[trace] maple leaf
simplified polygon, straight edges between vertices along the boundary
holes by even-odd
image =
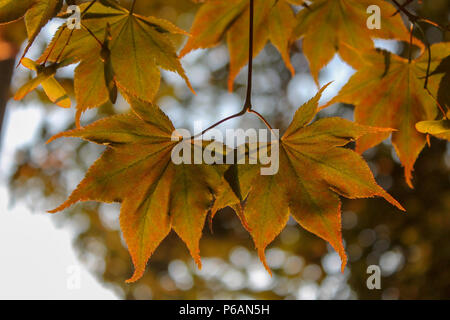
[[[28,35],[29,40],[27,45],[22,56],[22,58],[25,56],[39,33],[44,26],[48,23],[48,21],[55,17],[60,10],[63,4],[63,0],[36,0],[26,13],[25,16],[25,23]]]
[[[0,24],[10,23],[19,19],[23,17],[27,11],[33,4],[37,0],[19,0],[21,1],[13,0],[0,0]]]
[[[60,211],[79,201],[121,202],[120,225],[135,267],[135,272],[128,282],[137,281],[144,273],[146,264],[151,255],[168,233],[173,229],[186,244],[194,260],[201,266],[199,254],[199,242],[206,216],[214,202],[214,197],[229,185],[224,182],[223,173],[226,169],[226,165],[184,164],[175,165],[171,160],[172,150],[182,142],[172,140],[172,134],[175,130],[170,120],[158,107],[131,99],[133,112],[104,119],[82,128],[58,134],[49,141],[61,137],[76,137],[107,146],[106,150],[92,166],[76,189],[62,205],[50,212]]]
[[[68,60],[59,64],[52,64],[48,66],[39,65],[35,62],[27,58],[23,58],[21,62],[24,66],[31,70],[36,71],[37,76],[26,83],[20,88],[19,88],[14,97],[15,100],[21,100],[29,93],[41,85],[49,100],[61,107],[66,108],[70,108],[71,102],[65,90],[57,81],[54,77],[58,68],[59,68],[71,63]]]
[[[416,123],[422,121],[435,120],[438,112],[435,99],[443,74],[438,72],[428,78],[428,86],[429,92],[424,88],[428,59],[427,52],[410,62],[406,59],[386,51],[373,50],[366,53],[361,53],[363,64],[342,89],[336,97],[329,102],[326,106],[339,102],[355,105],[355,121],[360,124],[378,127],[392,128],[398,130],[392,133],[392,142],[404,168],[406,181],[412,189],[412,173],[415,161],[426,143],[426,136],[418,132],[415,128]],[[435,69],[450,52],[450,43],[440,43],[431,46],[431,70]],[[357,141],[356,150],[360,153],[378,144],[390,136],[389,132],[367,136]]]
[[[63,4],[63,0],[0,0],[0,24],[9,23],[17,20],[25,16],[25,23],[28,35],[28,43],[23,53],[22,58],[25,56],[32,44],[43,27],[54,17],[55,17],[60,10]]]
[[[108,101],[115,103],[117,98],[117,88],[114,76],[114,72],[111,60],[111,52],[109,48],[109,44],[111,40],[111,29],[108,23],[104,40],[101,44],[101,46],[93,57],[84,59],[75,70],[74,83],[74,88],[77,99],[77,105],[76,124],[79,128],[81,113],[88,109],[102,105]],[[97,54],[101,55],[99,59]]]
[[[177,73],[185,80],[188,86],[192,88],[179,60],[169,35],[187,33],[165,20],[152,17],[146,17],[130,12],[111,1],[103,0],[91,6],[82,19],[83,28],[79,30],[70,30],[64,26],[59,29],[43,55],[39,58],[39,62],[49,61],[54,62],[60,59],[74,58],[74,62],[81,61],[75,74],[77,108],[79,112],[102,105],[107,101],[105,92],[109,92],[105,82],[99,79],[104,78],[106,70],[110,70],[115,83],[122,92],[148,102],[153,100],[160,86],[160,68]],[[106,45],[98,39],[104,39],[109,25],[110,31],[110,39]],[[95,84],[100,93],[96,95],[94,90],[87,89],[88,84]],[[109,52],[109,58],[105,60],[101,53],[106,47]],[[90,4],[84,4],[80,6],[82,11]]]
[[[230,59],[230,69],[228,81],[228,87],[231,92],[235,78],[248,61],[249,43],[249,0],[210,0],[201,6],[196,16],[191,29],[191,36],[179,55],[183,56],[193,50],[201,48],[209,48],[217,45],[226,36]],[[290,44],[290,36],[295,23],[295,18],[293,10],[286,0],[255,0],[254,9],[254,57],[261,51],[269,40],[279,51],[288,69],[294,74],[295,72],[290,60],[289,50]]]
[[[293,32],[293,39],[303,38],[302,50],[309,62],[311,72],[317,84],[319,72],[334,56],[337,51],[343,60],[355,68],[359,67],[347,50],[347,45],[362,50],[367,50],[374,47],[372,38],[393,39],[410,42],[409,33],[403,23],[400,15],[392,16],[397,10],[385,0],[313,0],[312,4],[298,13],[296,25]],[[381,29],[370,29],[366,27],[368,18],[367,7],[377,5],[380,9]],[[414,44],[423,47],[421,43],[414,38]]]
[[[440,62],[436,69],[431,72],[430,75],[434,75],[441,74],[442,76],[441,81],[439,85],[439,89],[437,93],[437,97],[438,103],[442,106],[446,106],[449,110],[450,106],[450,56],[447,56]]]
[[[280,141],[268,145],[269,152],[274,152],[275,146],[279,151],[279,171],[273,175],[260,175],[259,166],[251,165],[236,165],[237,174],[231,175],[231,181],[238,180],[231,184],[238,185],[239,192],[246,223],[253,238],[261,260],[269,271],[264,254],[265,249],[283,229],[291,215],[302,227],[329,242],[341,257],[343,270],[346,263],[346,256],[342,241],[341,228],[341,204],[339,195],[352,199],[374,197],[382,197],[401,210],[405,210],[398,202],[377,184],[368,166],[360,155],[344,146],[360,137],[390,130],[363,126],[341,118],[324,118],[310,124],[317,112],[318,101],[325,87],[323,87],[315,97],[298,109],[291,124]]]

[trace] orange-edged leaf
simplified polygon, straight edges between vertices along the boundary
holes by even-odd
[[[233,82],[238,73],[248,63],[249,23],[249,0],[211,0],[203,4],[198,11],[191,30],[192,35],[181,52],[181,57],[193,50],[201,48],[209,48],[215,46],[226,37],[230,56],[230,72],[228,82],[229,91],[233,90]],[[289,54],[290,38],[295,22],[294,12],[286,0],[255,0],[254,9],[254,56],[258,54],[270,40],[279,51],[289,70],[294,73]]]
[[[290,36],[293,29],[295,25],[294,14],[291,7],[288,3],[288,1],[278,1],[271,11],[268,18],[269,34],[269,38],[272,44],[277,48],[281,55],[287,67],[293,76],[296,73],[290,59],[290,49],[291,41]]]
[[[249,22],[249,1],[245,0],[243,2],[246,4],[245,9],[231,26],[226,34],[226,39],[230,57],[230,67],[228,81],[228,90],[232,92],[234,80],[241,70],[248,63],[249,47]],[[275,1],[273,0],[255,0],[254,17],[254,25],[255,27],[253,41],[253,55],[255,56],[263,49],[267,42],[269,33],[267,21],[267,18],[270,13]],[[214,5],[214,1],[204,5]],[[186,52],[183,48],[182,55]],[[191,39],[194,39],[194,33]],[[190,45],[188,40],[188,42],[186,46]]]
[[[242,203],[246,221],[262,261],[267,266],[265,262],[264,250],[283,229],[290,215],[304,228],[329,242],[342,258],[342,270],[347,262],[341,234],[341,203],[338,195],[353,199],[359,198],[382,197],[399,209],[404,210],[398,202],[377,184],[368,166],[361,156],[350,149],[342,147],[363,136],[385,131],[384,129],[363,126],[341,118],[324,118],[307,125],[312,119],[317,111],[318,103],[322,90],[317,95],[298,110],[290,126],[280,141],[273,142],[267,147],[271,153],[278,152],[279,168],[273,175],[261,175],[258,166],[238,166],[239,183],[243,196],[246,200]]]
[[[88,109],[94,108],[103,105],[109,100],[114,104],[117,98],[117,90],[111,58],[110,44],[111,40],[111,26],[107,24],[104,37],[104,41],[101,44],[101,48],[97,48],[91,58],[83,59],[75,71],[74,83],[77,106],[76,123],[78,128],[80,125],[80,118],[82,113]]]
[[[408,185],[412,187],[412,173],[415,161],[426,143],[426,136],[418,132],[415,128],[416,123],[421,121],[434,120],[438,114],[438,110],[435,99],[443,73],[437,73],[428,78],[428,88],[430,93],[424,89],[424,85],[428,59],[427,52],[409,64],[408,60],[385,51],[374,50],[364,54],[365,63],[351,78],[336,97],[326,105],[330,105],[337,102],[341,102],[355,105],[355,121],[363,125],[378,127],[391,128],[397,130],[392,135],[392,142],[405,169],[405,175]],[[432,45],[431,70],[435,69],[450,52],[449,42]],[[358,141],[356,150],[360,153],[378,144],[389,136],[389,132],[364,137]]]
[[[71,58],[82,63],[88,60],[87,64],[94,63],[94,58],[102,59],[105,64],[105,75],[111,99],[115,96],[114,92],[115,84],[123,93],[151,103],[159,89],[160,83],[160,68],[178,73],[192,90],[189,81],[180,62],[171,38],[172,34],[185,34],[185,32],[167,21],[160,19],[132,14],[127,10],[117,5],[106,6],[100,3],[96,2],[83,17],[83,28],[71,30],[63,26],[59,29],[54,38],[38,62],[48,61],[55,62],[61,54],[61,59]],[[94,107],[99,104],[102,99],[92,100],[87,105],[79,104],[79,111]],[[101,47],[109,48],[109,58],[105,60],[101,53]],[[110,34],[107,45],[100,43],[108,32],[110,27]],[[90,4],[86,3],[80,6],[82,11]],[[77,72],[76,77],[82,77],[82,72]],[[80,83],[83,79],[74,79]],[[103,1],[106,5],[110,2]]]
[[[108,90],[105,81],[105,63],[97,56],[93,55],[92,59],[85,59],[79,64],[75,70],[74,83],[74,87],[77,104],[77,123],[82,112],[92,108],[95,108],[104,104],[109,100]]]
[[[171,159],[171,154],[180,151],[174,147],[191,146],[193,151],[195,147],[203,148],[189,141],[180,141],[171,137],[174,130],[172,123],[158,107],[126,97],[132,101],[133,112],[104,119],[82,128],[60,134],[52,138],[67,137],[76,137],[108,146],[105,152],[92,166],[76,189],[63,204],[50,212],[60,211],[79,201],[122,202],[120,220],[121,228],[135,267],[135,271],[129,282],[138,280],[144,272],[147,261],[158,245],[172,229],[176,232],[185,243],[196,262],[200,267],[199,243],[207,214],[213,205],[215,197],[228,185],[224,183],[223,175],[226,165],[184,164],[176,164]]]
[[[55,17],[60,10],[63,4],[63,0],[36,0],[34,3],[26,13],[25,16],[25,23],[27,30],[29,40],[27,45],[22,56],[23,57],[25,56],[42,28],[46,25],[48,21]],[[17,3],[24,0],[16,1]]]
[[[409,33],[399,15],[392,16],[396,8],[384,0],[314,0],[312,4],[298,13],[296,26],[293,33],[294,39],[303,38],[303,52],[308,59],[313,77],[318,82],[319,71],[332,59],[337,51],[343,59],[352,66],[357,68],[356,61],[350,58],[347,53],[344,44],[363,50],[374,48],[372,38],[393,39],[409,42]],[[377,6],[380,10],[380,29],[368,29],[367,24],[370,15],[366,11],[371,7]],[[419,46],[424,47],[418,40],[414,39],[414,43]]]

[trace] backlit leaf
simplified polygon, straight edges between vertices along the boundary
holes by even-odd
[[[19,19],[23,17],[27,11],[37,0],[0,0],[0,24],[12,22]]]
[[[14,97],[15,100],[19,100],[23,99],[26,95],[41,85],[50,101],[56,104],[61,107],[66,108],[70,108],[71,102],[64,88],[58,83],[54,77],[58,68],[65,65],[63,64],[52,64],[48,66],[41,66],[31,60],[27,58],[22,58],[22,64],[29,69],[37,72],[37,76],[26,83],[20,88],[19,88]]]
[[[317,82],[319,71],[332,59],[337,51],[344,60],[352,66],[357,68],[355,61],[348,56],[345,44],[363,51],[373,48],[372,38],[393,39],[409,42],[409,33],[402,21],[400,15],[392,16],[396,9],[385,0],[314,0],[310,6],[301,10],[297,16],[297,24],[293,33],[295,39],[303,38],[303,52],[309,61],[311,73]],[[380,29],[369,29],[366,22],[370,16],[367,12],[368,8],[376,5],[380,10]],[[416,39],[414,44],[421,45]]]
[[[249,0],[211,0],[203,4],[197,14],[191,30],[192,35],[181,52],[181,57],[193,50],[201,48],[208,48],[218,45],[222,39],[226,38],[230,56],[230,71],[228,83],[229,90],[233,90],[233,83],[240,70],[247,64],[249,48]],[[290,71],[294,73],[289,54],[290,38],[295,22],[294,12],[286,0],[255,0],[254,9],[254,52],[255,56],[261,51],[269,40],[277,48]]]
[[[80,86],[85,81],[84,76],[89,78],[87,82],[91,82],[99,76],[100,68],[99,62],[102,58],[100,53],[102,45],[98,42],[105,38],[107,26],[111,28],[111,38],[107,46],[110,52],[110,60],[105,61],[105,74],[109,79],[108,84],[116,84],[125,93],[144,101],[151,102],[154,98],[160,86],[160,68],[177,73],[190,85],[175,50],[170,37],[173,34],[187,34],[169,22],[161,19],[131,14],[128,10],[117,5],[107,6],[96,2],[83,16],[83,28],[79,30],[70,30],[64,26],[60,28],[44,53],[38,61],[41,63],[45,61],[55,62],[59,57],[62,59],[73,58],[75,62],[81,61],[79,68],[87,68],[86,65],[95,65],[95,69],[88,76],[78,71],[75,76],[75,81],[78,85],[78,94],[82,93]],[[102,88],[99,97],[90,96],[81,98],[78,102],[78,110],[84,110],[101,105],[104,100],[104,88]],[[87,4],[80,6],[82,11],[86,8]],[[98,86],[107,85],[103,80]],[[114,3],[103,0],[105,4]]]
[[[147,261],[159,244],[166,236],[173,229],[186,244],[192,256],[200,267],[199,242],[207,213],[213,205],[215,196],[227,187],[223,177],[226,165],[184,164],[175,165],[171,160],[171,152],[179,143],[190,143],[172,139],[173,125],[164,113],[156,106],[133,100],[132,105],[134,112],[103,119],[85,127],[57,135],[53,139],[60,137],[76,137],[108,146],[101,158],[94,163],[76,189],[63,204],[51,212],[60,211],[79,201],[122,202],[120,221],[122,231],[135,267],[135,272],[129,282],[138,280],[144,272]],[[197,144],[193,147],[203,148]]]
[[[25,14],[25,22],[27,30],[29,40],[27,45],[24,51],[23,56],[25,56],[40,31],[47,23],[51,19],[59,12],[62,6],[63,2],[62,0],[36,0],[35,2]]]
[[[416,160],[426,142],[426,136],[418,132],[415,128],[416,123],[421,121],[434,120],[438,113],[435,99],[443,73],[438,73],[431,76],[428,81],[428,85],[431,95],[424,88],[424,84],[428,59],[427,52],[409,64],[408,60],[385,51],[373,51],[363,54],[365,63],[351,78],[338,94],[328,105],[338,102],[346,103],[355,105],[355,122],[365,125],[396,129],[392,136],[392,142],[405,169],[405,175],[408,185],[412,188],[412,171]],[[450,43],[440,43],[432,46],[431,70],[435,70],[442,60],[450,54]],[[390,132],[375,135],[371,135],[358,140],[356,150],[361,153],[389,137]]]
[[[368,166],[360,155],[343,146],[364,136],[390,130],[364,126],[339,118],[325,118],[309,124],[316,113],[318,101],[324,88],[315,97],[298,110],[290,126],[279,142],[273,142],[268,147],[272,153],[279,148],[279,169],[275,175],[260,175],[259,166],[251,165],[237,165],[237,176],[244,201],[242,202],[245,218],[261,259],[267,268],[264,253],[265,249],[283,229],[291,216],[304,228],[329,242],[342,258],[342,270],[346,263],[346,256],[342,241],[341,228],[341,203],[338,195],[353,199],[359,198],[382,197],[398,208],[404,210],[400,204],[377,184]]]
[[[430,134],[441,139],[449,140],[450,142],[450,120],[446,119],[445,120],[427,121],[423,121],[416,124],[416,127],[419,132],[427,134]]]

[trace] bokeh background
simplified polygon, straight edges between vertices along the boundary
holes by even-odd
[[[31,94],[23,101],[17,102],[10,98],[31,74],[23,68],[15,68],[24,46],[25,32],[23,21],[0,27],[0,121],[2,125],[0,195],[0,298],[83,298],[166,299],[450,299],[450,143],[433,139],[417,161],[414,175],[415,190],[409,189],[404,182],[402,169],[389,140],[364,154],[378,182],[403,204],[408,213],[401,213],[384,201],[378,199],[343,201],[343,234],[349,262],[344,274],[340,273],[340,258],[324,241],[302,229],[292,221],[267,250],[268,263],[274,272],[272,277],[265,271],[257,256],[251,239],[231,209],[226,208],[217,215],[213,223],[213,234],[206,226],[201,243],[203,269],[198,270],[181,240],[173,232],[160,246],[151,259],[145,275],[139,282],[129,285],[124,282],[132,273],[132,263],[120,233],[118,220],[119,206],[94,203],[79,204],[55,216],[44,213],[61,202],[83,177],[84,173],[102,151],[101,147],[71,139],[60,140],[46,146],[45,141],[53,134],[73,127],[74,109],[63,110],[51,104],[40,90]],[[198,95],[192,95],[178,75],[163,72],[163,83],[156,101],[178,128],[192,129],[194,121],[202,121],[204,127],[240,110],[245,95],[246,69],[238,76],[234,93],[227,92],[228,52],[224,44],[209,50],[199,50],[188,55],[182,62]],[[299,41],[292,49],[292,58],[297,74],[292,78],[276,50],[270,45],[254,60],[254,107],[265,116],[275,128],[285,129],[297,108],[315,94],[317,88],[312,79]],[[139,13],[168,19],[188,31],[198,6],[187,0],[138,1],[136,9]],[[334,82],[321,101],[328,101],[355,72],[337,57],[321,72],[320,83]],[[425,0],[420,4],[415,1],[409,7],[420,15],[443,24],[449,23],[450,0]],[[107,105],[83,115],[83,124],[113,114],[127,111],[128,105],[121,99],[116,106]],[[63,21],[54,20],[41,33],[29,56],[36,59],[54,32]],[[382,268],[382,290],[369,290],[366,285],[368,265],[377,264]],[[227,123],[219,128],[264,128],[258,119],[249,115]],[[65,286],[72,265],[80,266],[82,274],[81,288],[74,293]],[[353,119],[353,107],[346,105],[335,105],[321,112],[320,116],[338,116]],[[423,24],[429,43],[450,41],[450,35]],[[406,55],[407,46],[401,43],[377,40],[376,45],[401,55]],[[73,95],[73,66],[59,71],[58,78]],[[180,48],[186,39],[181,37],[176,40]]]

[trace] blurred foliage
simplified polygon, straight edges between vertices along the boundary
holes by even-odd
[[[290,221],[288,226],[270,247],[267,253],[268,262],[275,273],[272,278],[265,272],[256,255],[251,238],[228,207],[218,214],[213,223],[213,234],[206,225],[201,245],[204,269],[196,269],[183,243],[172,233],[161,245],[150,260],[147,272],[141,280],[131,286],[124,282],[132,273],[132,264],[119,230],[118,218],[119,206],[87,203],[76,206],[53,218],[60,226],[76,225],[78,232],[74,242],[81,259],[98,279],[110,287],[120,297],[128,299],[206,299],[217,298],[304,299],[417,299],[450,298],[450,145],[432,138],[431,146],[422,153],[416,165],[414,190],[409,189],[403,181],[402,170],[390,144],[383,144],[369,151],[365,155],[379,183],[404,205],[408,213],[403,215],[383,201],[378,199],[343,201],[343,233],[349,258],[349,264],[344,274],[340,274],[340,262],[336,253],[321,240]],[[14,168],[10,175],[10,186],[14,201],[26,201],[33,210],[46,210],[61,202],[81,177],[103,148],[74,140],[59,141],[46,146],[45,141],[55,132],[73,127],[71,121],[55,126],[61,112],[49,104],[44,94],[33,94],[23,103],[15,105],[26,108],[27,103],[38,103],[47,109],[49,115],[41,125],[40,135],[28,146],[17,151]],[[245,71],[238,77],[236,91],[231,95],[226,92],[227,64],[227,51],[222,45],[214,49],[195,53],[189,59],[188,73],[197,91],[197,96],[192,96],[181,80],[165,73],[165,81],[159,92],[158,101],[162,108],[171,115],[175,115],[177,127],[189,127],[199,114],[212,122],[235,111],[215,109],[223,99],[240,99],[244,97]],[[288,89],[293,81],[276,50],[270,46],[255,60],[255,105],[276,128],[285,129],[297,105],[290,104],[287,97]],[[136,12],[165,18],[188,30],[197,7],[189,0],[138,1]],[[445,25],[450,13],[450,0],[424,0],[417,13]],[[379,264],[383,269],[382,290],[367,290],[367,267],[372,264]],[[23,26],[20,22],[2,28],[0,35],[5,42],[19,43],[24,40]],[[126,110],[127,106],[123,101],[115,107],[108,105],[87,114],[82,121],[87,123],[95,119]],[[308,73],[307,64],[298,44],[292,55],[298,79]],[[424,25],[429,42],[449,41],[450,35]],[[352,109],[343,105],[326,111],[330,115],[348,116]],[[239,125],[243,127],[260,126],[256,119],[244,117]],[[64,82],[69,91],[73,84],[68,77]],[[19,70],[14,77],[23,77],[24,70]],[[185,40],[180,36],[179,45]]]

